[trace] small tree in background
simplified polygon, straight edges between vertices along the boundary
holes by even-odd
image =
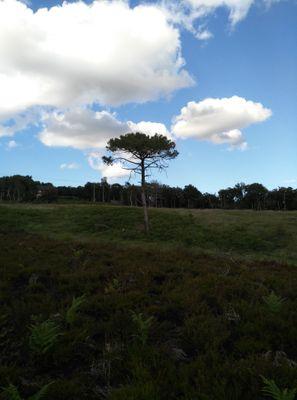
[[[146,199],[146,192],[145,188],[146,184],[146,179],[151,169],[157,169],[161,171],[168,167],[167,162],[177,157],[178,153],[175,149],[175,143],[163,135],[156,134],[152,136],[137,132],[138,133],[129,133],[122,135],[118,138],[110,139],[106,147],[107,151],[111,153],[111,155],[103,157],[103,161],[108,165],[112,165],[115,163],[121,163],[122,168],[138,174],[141,176],[141,189],[142,203],[144,211],[144,220],[146,233],[149,231],[149,224]]]

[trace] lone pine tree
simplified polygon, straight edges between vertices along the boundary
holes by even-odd
[[[142,203],[144,211],[144,221],[146,233],[149,231],[149,224],[146,197],[146,179],[152,169],[157,169],[161,171],[168,167],[168,161],[178,157],[178,152],[175,148],[176,146],[174,142],[165,136],[156,133],[153,137],[143,133],[137,132],[135,133],[128,133],[117,138],[110,139],[106,147],[109,155],[102,158],[107,165],[112,165],[115,163],[121,163],[123,169],[128,170],[141,176],[141,191]]]

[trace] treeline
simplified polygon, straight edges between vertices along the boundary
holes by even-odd
[[[280,187],[276,189],[269,190],[259,183],[248,184],[240,183],[226,189],[219,190],[218,194],[202,193],[194,185],[187,185],[183,188],[164,185],[157,182],[147,183],[147,200],[150,207],[185,208],[203,208],[207,209],[220,208],[226,209],[281,210],[297,210],[297,190],[290,187]],[[55,186],[50,183],[35,181],[29,176],[14,175],[0,178],[0,201],[11,202],[45,202],[68,201],[85,201],[118,204],[133,206],[142,206],[140,187],[126,182],[123,186],[117,183],[109,184],[105,178],[98,183],[87,182],[84,186],[73,187],[69,186]]]

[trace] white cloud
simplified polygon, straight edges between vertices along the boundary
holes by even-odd
[[[213,34],[207,29],[198,29],[195,35],[198,40],[206,41],[207,40],[211,39],[213,36]]]
[[[78,149],[96,149],[105,147],[109,139],[131,132],[139,131],[151,135],[158,133],[169,136],[169,133],[164,124],[144,121],[137,123],[130,121],[126,122],[122,122],[117,119],[115,114],[110,113],[106,111],[96,112],[86,108],[77,108],[63,112],[55,112],[46,114],[43,119],[43,129],[39,136],[39,138],[43,144],[53,147],[70,147]]]
[[[77,108],[64,111],[44,114],[43,121],[43,129],[39,135],[40,142],[51,147],[70,147],[81,150],[104,149],[109,139],[131,132],[139,131],[151,135],[157,133],[165,135],[170,138],[172,134],[177,138],[187,138],[191,137],[203,140],[209,140],[216,144],[229,144],[231,148],[238,148],[243,150],[247,148],[247,144],[240,130],[254,123],[264,121],[271,115],[271,111],[259,104],[240,97],[234,96],[230,98],[215,99],[209,98],[197,103],[189,102],[186,107],[182,108],[180,115],[174,118],[171,134],[164,124],[147,121],[141,121],[137,123],[132,121],[122,121],[117,118],[116,114],[105,111],[96,112],[87,108]]]
[[[208,40],[214,36],[205,26],[207,21],[211,15],[221,8],[226,10],[228,14],[228,18],[230,26],[233,29],[238,23],[246,18],[252,6],[263,6],[267,9],[275,3],[277,3],[284,0],[161,0],[162,6],[164,10],[168,14],[168,18],[174,23],[183,27],[193,33],[198,40]],[[197,21],[199,25],[197,29]]]
[[[282,0],[160,0],[132,7],[127,0],[95,0],[90,5],[82,1],[61,4],[50,8],[41,8],[34,12],[30,7],[30,1],[0,0],[0,136],[13,136],[15,132],[23,130],[31,124],[37,124],[43,109],[54,109],[58,110],[93,104],[110,105],[116,106],[130,102],[140,103],[166,96],[178,89],[192,85],[194,81],[184,68],[184,61],[181,55],[180,27],[188,29],[200,40],[206,41],[212,37],[212,33],[207,29],[205,18],[221,7],[227,8],[232,26],[244,18],[252,5],[258,2],[268,6]],[[198,28],[194,26],[198,20]]]
[[[39,135],[39,138],[43,144],[53,147],[70,147],[78,149],[100,148],[104,148],[110,138],[129,132],[129,124],[118,121],[114,115],[106,111],[97,112],[84,108],[77,108],[63,112],[56,112],[50,113],[45,116],[43,121],[44,127],[42,131]]]
[[[129,131],[132,132],[139,132],[144,133],[150,136],[157,134],[155,133],[160,134],[169,138],[171,138],[171,136],[165,125],[161,123],[152,122],[148,121],[142,121],[137,123],[131,122],[133,121],[128,121]]]
[[[202,140],[208,140],[216,144],[226,143],[233,147],[244,149],[248,146],[242,134],[241,129],[245,128],[252,124],[264,121],[272,115],[272,111],[265,107],[260,103],[256,103],[237,96],[229,98],[208,98],[199,102],[189,102],[186,106],[181,109],[181,114],[174,118],[172,128],[172,133],[179,138],[194,138]]]
[[[145,121],[141,121],[137,123],[131,121],[123,122],[117,119],[116,114],[105,111],[96,112],[86,108],[80,108],[76,108],[62,112],[55,112],[44,114],[43,119],[43,129],[39,136],[40,141],[47,146],[54,147],[70,147],[81,150],[94,149],[103,150],[109,139],[131,132],[141,132],[152,136],[156,133],[171,137],[165,125],[160,123]],[[121,164],[117,163],[111,166],[105,165],[101,159],[103,152],[91,151],[88,155],[88,160],[90,167],[101,172],[102,176],[112,179],[111,178],[128,176],[130,173],[123,169]],[[65,163],[60,166],[61,169],[74,169],[76,164],[67,164]]]
[[[91,152],[88,156],[88,162],[91,168],[100,171],[101,175],[106,178],[111,179],[127,177],[130,175],[130,171],[123,169],[122,164],[119,162],[112,165],[107,165],[103,163],[102,158],[102,153],[98,152]]]
[[[74,162],[72,163],[64,163],[60,165],[60,169],[68,169],[72,170],[74,169],[78,169],[80,168],[79,164],[78,164]]]
[[[33,106],[50,106],[59,108],[68,107],[72,105],[98,103],[102,104],[117,105],[129,102],[143,102],[167,95],[178,89],[192,84],[193,80],[183,68],[184,62],[181,56],[180,31],[171,24],[162,8],[155,4],[137,6],[132,9],[126,1],[95,1],[88,5],[81,1],[63,4],[48,9],[43,8],[33,12],[29,6],[17,0],[0,0],[0,120],[8,119]]]
[[[15,115],[12,119],[10,119],[4,123],[1,124],[1,118],[0,121],[0,137],[8,136],[13,136],[15,133],[20,132],[27,128],[30,125],[36,124],[36,123],[41,113],[36,110],[29,110],[25,113],[23,113]]]
[[[7,143],[7,147],[8,149],[12,149],[18,147],[18,143],[16,141],[12,140],[11,140]]]
[[[228,10],[229,14],[229,20],[232,26],[236,25],[240,21],[244,19],[247,15],[252,4],[255,3],[255,0],[184,0],[184,3],[191,7],[197,17],[198,14],[201,17],[208,15],[214,12],[217,8],[224,7]]]
[[[110,138],[130,131],[139,130],[149,134],[156,132],[171,136],[165,126],[154,122],[144,121],[136,123],[131,121],[123,122],[118,120],[115,115],[104,111],[95,113],[86,106],[94,103],[116,105],[131,102],[143,102],[165,96],[180,88],[192,85],[193,80],[184,68],[184,61],[181,55],[180,29],[182,25],[191,31],[201,40],[208,40],[213,36],[201,19],[211,14],[219,7],[225,7],[229,12],[230,22],[234,25],[246,16],[250,8],[257,0],[204,0],[158,1],[131,7],[126,0],[96,0],[89,4],[80,1],[32,11],[29,1],[0,0],[0,136],[13,136],[15,132],[21,131],[31,124],[36,124],[42,114],[43,129],[39,136],[41,141],[47,146],[67,146],[79,149],[102,148]],[[229,142],[244,147],[244,140],[240,138],[239,128],[236,124],[226,131],[215,132],[211,140],[218,143]],[[267,5],[281,0],[260,0]],[[195,29],[193,23],[199,19],[199,27]],[[57,111],[44,113],[44,109]],[[178,120],[175,125],[180,129]]]

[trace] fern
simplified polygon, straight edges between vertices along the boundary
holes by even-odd
[[[149,333],[149,330],[152,324],[153,318],[154,317],[150,317],[146,319],[145,319],[142,313],[138,313],[138,314],[132,311],[132,319],[137,328],[137,337],[143,345],[145,345],[147,341]]]
[[[277,400],[294,400],[297,392],[297,388],[291,389],[292,390],[286,388],[286,389],[281,390],[274,381],[275,380],[270,380],[262,376],[263,377],[261,377],[264,383],[264,386],[262,390],[264,394],[271,397],[272,399]]]
[[[29,343],[32,351],[40,354],[44,354],[51,350],[54,345],[57,341],[58,338],[61,334],[58,326],[55,322],[50,320],[47,320],[41,323],[30,326],[31,334]]]
[[[66,318],[66,323],[70,325],[74,323],[77,317],[77,313],[86,300],[86,298],[85,294],[81,296],[76,298],[74,297],[72,301],[72,303],[68,310],[66,311],[66,315],[65,320]]]
[[[270,312],[277,313],[281,310],[282,304],[286,300],[277,295],[272,291],[268,296],[264,297],[263,298],[263,299],[267,306]]]
[[[12,384],[11,383],[8,387],[4,388],[3,393],[7,399],[8,400],[22,400],[22,399],[17,388]]]
[[[28,399],[31,400],[40,400],[44,399],[47,395],[49,387],[54,383],[52,382],[48,383],[50,384],[45,385],[35,394]]]
[[[4,388],[3,394],[5,394],[5,397],[9,400],[23,400],[19,393],[19,392],[16,386],[12,384],[11,383],[8,387]],[[45,398],[47,394],[48,390],[48,388],[54,383],[52,382],[48,384],[43,386],[37,393],[32,396],[27,399],[29,400],[41,400]]]

